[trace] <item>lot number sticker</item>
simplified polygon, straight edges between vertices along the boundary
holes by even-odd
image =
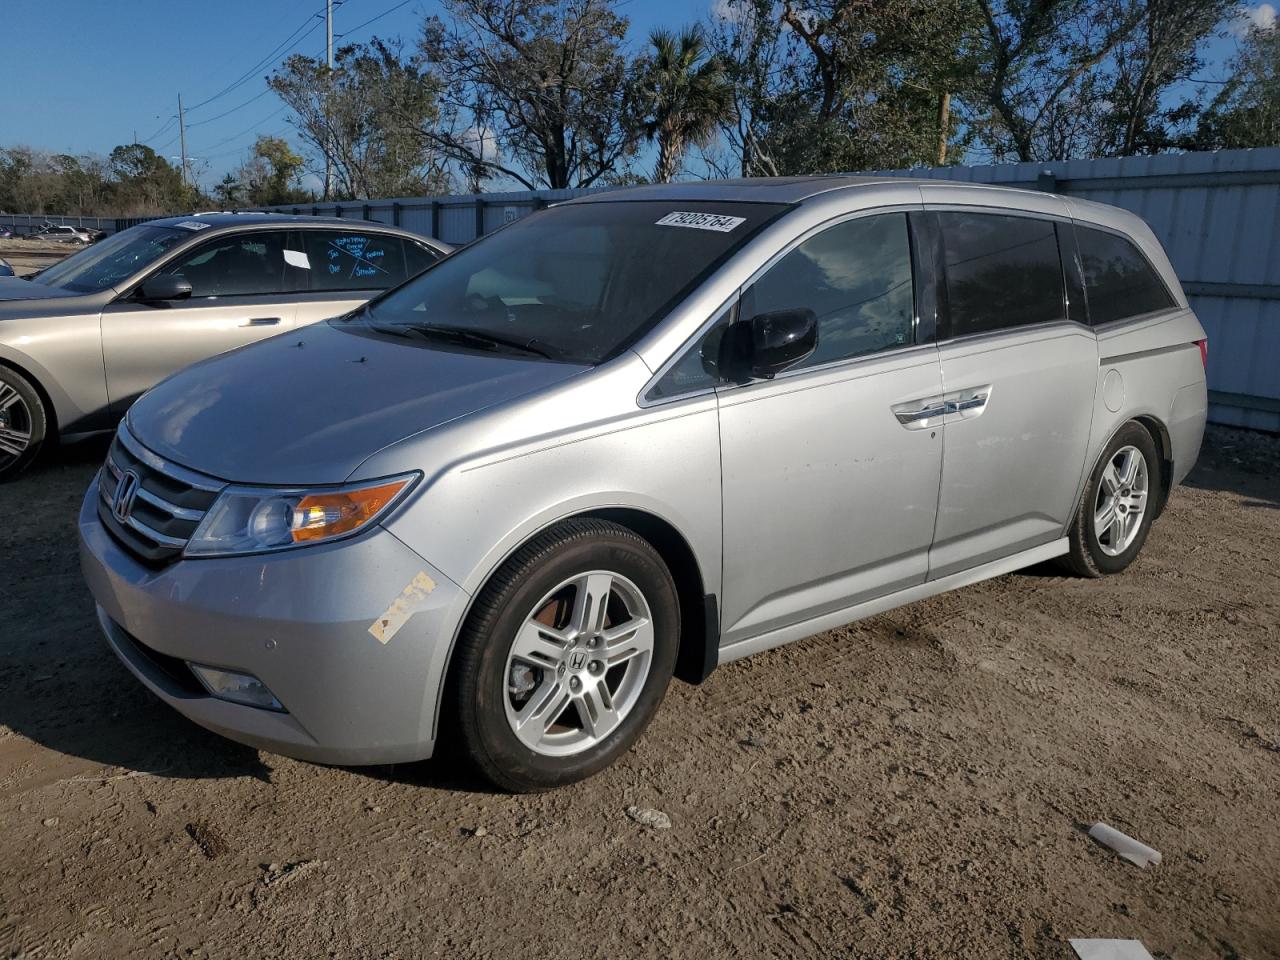
[[[719,232],[730,232],[745,221],[746,218],[706,213],[677,211],[668,214],[657,221],[655,225],[672,226],[708,230]]]
[[[209,228],[211,224],[204,222],[191,220],[175,223],[176,227],[197,231]]]

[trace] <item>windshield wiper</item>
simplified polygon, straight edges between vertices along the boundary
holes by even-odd
[[[376,324],[374,328],[387,332],[409,331],[425,338],[434,339],[490,350],[502,348],[535,355],[552,360],[558,359],[548,348],[535,338],[516,338],[490,332],[429,324]]]

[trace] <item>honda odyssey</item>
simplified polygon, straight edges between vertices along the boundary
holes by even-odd
[[[672,676],[697,684],[722,663],[960,586],[1055,558],[1088,578],[1121,572],[1136,558],[1169,494],[1196,461],[1206,416],[1205,335],[1153,233],[1134,215],[1104,205],[1016,189],[889,179],[818,177],[658,185],[592,195],[530,215],[454,254],[349,315],[195,365],[144,394],[123,422],[79,515],[82,564],[110,647],[149,689],[195,722],[249,745],[322,763],[371,764],[423,759],[447,741],[501,788],[546,789],[596,773],[630,748],[654,715]]]

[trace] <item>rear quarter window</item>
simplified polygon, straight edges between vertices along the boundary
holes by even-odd
[[[1096,325],[1168,309],[1176,306],[1174,299],[1152,265],[1131,241],[1118,235],[1077,225],[1075,229],[1091,322]]]

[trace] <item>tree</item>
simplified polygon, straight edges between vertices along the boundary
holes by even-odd
[[[302,139],[318,153],[321,168],[325,157],[331,160],[340,198],[364,198],[447,192],[452,184],[443,158],[423,134],[439,120],[440,79],[376,38],[368,44],[351,44],[338,50],[332,71],[321,60],[301,55],[290,56],[267,82],[293,111],[292,121]]]
[[[980,94],[971,104],[967,119],[992,160],[1043,160],[1082,156],[1122,156],[1155,152],[1176,146],[1198,109],[1192,100],[1171,101],[1171,95],[1201,67],[1204,43],[1234,4],[1234,0],[973,0],[982,13],[983,30],[978,35]]]
[[[965,45],[975,26],[969,0],[903,0],[890,4],[864,0],[821,0],[803,5],[795,0],[723,0],[714,34],[716,51],[724,58],[735,87],[734,119],[726,135],[740,150],[746,175],[821,172],[912,165],[932,161],[955,132],[948,113],[938,108],[955,91],[965,89],[965,72],[971,72]]]
[[[119,213],[145,215],[160,212],[174,212],[195,207],[200,196],[199,191],[185,183],[179,170],[148,146],[138,143],[116,146],[107,158],[107,165],[115,182],[114,189],[115,207]]]
[[[426,22],[420,46],[423,59],[441,73],[445,91],[442,124],[426,135],[445,154],[470,171],[473,180],[503,175],[527,187],[585,187],[624,174],[623,166],[636,149],[640,134],[631,72],[622,48],[628,22],[614,12],[612,0],[445,0],[450,23],[433,18]]]
[[[268,206],[308,202],[314,200],[314,195],[300,188],[297,181],[304,166],[304,159],[296,154],[283,138],[261,135],[256,141],[248,157],[237,171],[225,175],[213,191],[220,204],[230,208],[245,206]]]
[[[1175,147],[1184,128],[1199,111],[1194,100],[1188,99],[1163,107],[1172,89],[1186,82],[1203,67],[1203,43],[1234,5],[1234,0],[1140,0],[1141,17],[1134,31],[1119,43],[1105,68],[1099,71],[1103,79],[1092,86],[1098,95],[1089,99],[1099,114],[1096,137],[1085,148],[1091,156],[1125,156],[1157,152]]]
[[[1245,148],[1280,145],[1280,27],[1273,25],[1269,27],[1252,26],[1245,36],[1239,52],[1232,63],[1227,81],[1205,111],[1194,134],[1188,139],[1188,146],[1197,149]]]
[[[644,112],[643,129],[646,137],[657,144],[658,151],[653,178],[657,182],[669,182],[678,172],[685,154],[690,145],[705,146],[728,118],[734,95],[719,57],[709,55],[701,27],[684,29],[678,36],[667,30],[654,30],[650,36],[651,53],[640,65],[639,87],[640,107]]]

